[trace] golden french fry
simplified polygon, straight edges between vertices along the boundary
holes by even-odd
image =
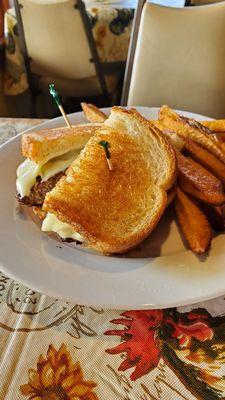
[[[88,120],[88,121],[96,123],[102,123],[109,117],[97,107],[95,105],[86,103],[82,102],[84,103],[81,103],[82,108],[85,115]]]
[[[199,144],[213,154],[222,162],[225,164],[225,151],[221,144],[213,138],[209,129],[193,119],[187,118],[179,115],[167,106],[162,106],[159,112],[159,120],[163,123],[164,127],[171,130],[175,132],[183,139],[190,139]]]
[[[188,139],[186,139],[184,144],[184,148],[186,152],[188,155],[207,169],[220,180],[222,181],[223,185],[225,185],[225,164],[224,164],[215,156],[207,150],[203,148],[203,147]]]
[[[198,254],[204,254],[208,249],[211,243],[212,235],[212,230],[206,217],[204,214],[197,206],[188,196],[184,194],[179,187],[177,190],[177,195],[175,199],[175,209],[178,221],[185,238],[191,250]]]
[[[207,218],[210,224],[214,231],[219,232],[224,230],[225,228],[225,222],[224,217],[222,211],[222,207],[217,207],[209,205],[205,203],[201,203],[200,206],[201,210],[203,211]]]
[[[221,201],[225,200],[219,195],[213,194],[204,193],[200,191],[194,186],[192,182],[191,182],[181,174],[179,172],[178,177],[178,182],[179,186],[185,193],[189,194],[201,202],[214,206],[221,206]]]
[[[205,126],[211,130],[213,132],[225,132],[225,119],[221,120],[217,120],[207,121],[201,121],[201,124]]]
[[[221,181],[212,174],[206,169],[189,157],[184,157],[181,153],[177,152],[178,170],[178,183],[182,190],[192,195],[202,201],[214,205],[220,205],[225,204],[225,196],[222,185]]]

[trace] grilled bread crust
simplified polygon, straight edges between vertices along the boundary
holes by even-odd
[[[114,107],[110,116],[103,127],[90,140],[77,158],[66,172],[67,176],[62,178],[53,190],[46,195],[43,209],[56,215],[58,219],[69,224],[85,238],[87,246],[95,249],[106,254],[117,253],[123,253],[133,248],[146,237],[155,227],[163,213],[167,203],[167,196],[166,192],[174,183],[176,176],[176,158],[172,148],[161,135],[158,129],[134,110],[125,110],[118,107]],[[110,142],[110,152],[113,171],[109,171],[104,150],[99,144],[102,139]]]
[[[167,140],[159,129],[150,121],[146,119],[138,112],[133,108],[130,110],[115,106],[112,110],[111,114],[105,122],[104,126],[110,127],[130,135],[137,140],[143,151],[145,150],[145,142],[150,145],[150,155],[154,161],[154,166],[160,183],[162,179],[162,187],[168,191],[175,182],[177,176],[176,157],[172,145]],[[163,159],[159,159],[158,156],[161,155],[161,152],[165,152],[167,156]]]
[[[92,137],[99,125],[93,124],[86,124],[84,125],[79,125],[75,126],[71,129],[67,127],[63,127],[51,129],[45,129],[40,131],[24,134],[22,137],[22,152],[23,156],[30,159],[39,165],[43,165],[51,159],[59,156],[73,150],[78,150],[84,147],[87,141]]]

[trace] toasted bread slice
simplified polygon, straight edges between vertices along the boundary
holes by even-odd
[[[171,187],[175,180],[176,174],[176,158],[173,150],[155,127],[134,110],[129,111],[118,107],[114,107],[104,126],[90,140],[77,159],[66,172],[66,177],[61,179],[53,190],[46,195],[43,209],[48,212],[53,213],[60,221],[68,224],[83,237],[88,246],[106,254],[115,253],[123,253],[133,248],[140,242],[147,237],[157,224],[164,211],[167,201],[166,191]],[[104,149],[98,144],[102,140],[108,141],[110,145],[110,151],[113,171],[110,171],[107,164]]]
[[[83,112],[88,120],[89,121],[95,123],[95,122],[100,123],[102,123],[109,117],[97,107],[95,105],[82,102],[81,104]]]
[[[51,129],[45,129],[40,131],[24,134],[22,137],[22,152],[23,156],[30,159],[34,162],[39,165],[43,165],[50,160],[63,154],[73,150],[78,150],[83,148],[88,140],[92,137],[96,130],[100,126],[96,125],[85,124],[87,125],[79,125],[75,126],[71,129],[67,127],[63,127]]]
[[[181,153],[177,152],[178,168],[178,176],[179,182],[185,179],[190,183],[201,193],[209,199],[211,204],[218,205],[225,203],[225,196],[222,185],[221,181],[212,174],[201,165],[196,162],[192,158],[183,156]]]
[[[125,133],[138,140],[140,145],[142,146],[143,153],[145,149],[145,142],[149,145],[149,133],[151,137],[152,146],[156,145],[155,154],[151,156],[154,161],[154,166],[158,171],[159,181],[162,173],[162,168],[164,168],[166,163],[168,168],[166,172],[166,168],[163,173],[166,184],[167,190],[169,190],[174,184],[176,180],[177,174],[177,169],[176,158],[175,153],[171,145],[162,134],[162,133],[154,124],[147,120],[133,108],[130,110],[124,109],[120,107],[114,106],[112,109],[110,117],[106,120],[104,125],[111,128]],[[162,150],[167,152],[167,156],[165,160],[157,160],[157,158],[160,154]]]
[[[200,123],[193,119],[187,118],[183,116],[178,115],[175,111],[171,110],[168,106],[162,106],[159,112],[159,120],[163,123],[164,127],[169,129],[177,133],[180,137],[184,139],[188,138],[199,144],[213,154],[222,162],[225,164],[225,151],[219,142],[215,140],[213,136],[211,131]]]
[[[198,144],[188,139],[186,139],[184,144],[184,148],[188,154],[190,156],[213,174],[225,185],[225,164],[221,162],[218,158]]]
[[[175,209],[178,221],[185,238],[189,246],[192,251],[198,254],[204,254],[208,249],[211,243],[212,235],[212,231],[208,221],[204,214],[197,206],[188,196],[184,194],[179,187],[177,190],[177,195],[175,199]]]

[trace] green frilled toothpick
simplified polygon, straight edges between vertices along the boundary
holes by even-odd
[[[104,140],[101,140],[99,143],[99,145],[103,147],[105,151],[106,159],[110,171],[113,171],[113,167],[110,157],[111,159],[111,155],[109,150],[110,146],[109,142]]]
[[[64,119],[66,123],[69,128],[72,128],[72,126],[69,121],[67,116],[62,106],[61,100],[58,93],[55,89],[55,88],[54,84],[50,84],[49,87],[50,94],[52,95]]]

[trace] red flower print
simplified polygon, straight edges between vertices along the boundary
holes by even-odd
[[[207,322],[207,315],[202,314],[194,312],[191,312],[187,314],[188,323],[184,323],[182,320],[182,313],[180,320],[176,323],[170,318],[168,319],[168,323],[173,326],[173,330],[172,337],[177,338],[181,348],[185,348],[189,347],[193,338],[201,342],[203,342],[207,340],[211,340],[213,337],[213,330],[209,326]]]
[[[126,359],[120,365],[119,370],[123,371],[135,366],[135,370],[131,373],[131,379],[134,380],[146,374],[158,365],[160,352],[159,345],[159,341],[157,337],[157,331],[162,321],[163,315],[163,311],[159,310],[149,310],[145,311],[128,311],[121,314],[125,318],[121,318],[110,321],[115,324],[122,324],[126,326],[126,328],[122,330],[111,330],[104,333],[107,335],[120,335],[124,341],[113,349],[105,350],[109,354],[116,354],[125,352],[127,355]]]
[[[120,365],[119,370],[123,371],[133,367],[135,368],[131,375],[131,379],[135,380],[146,374],[156,367],[159,361],[161,350],[164,344],[171,344],[171,339],[177,339],[177,345],[181,348],[186,348],[191,346],[193,340],[201,342],[212,339],[214,334],[213,330],[209,325],[209,315],[201,310],[195,310],[191,312],[182,314],[175,309],[169,310],[155,310],[127,311],[121,314],[123,318],[119,318],[111,321],[112,323],[124,325],[126,329],[106,331],[105,335],[116,335],[121,336],[123,342],[114,348],[105,351],[109,354],[113,354],[126,353],[126,358]]]

